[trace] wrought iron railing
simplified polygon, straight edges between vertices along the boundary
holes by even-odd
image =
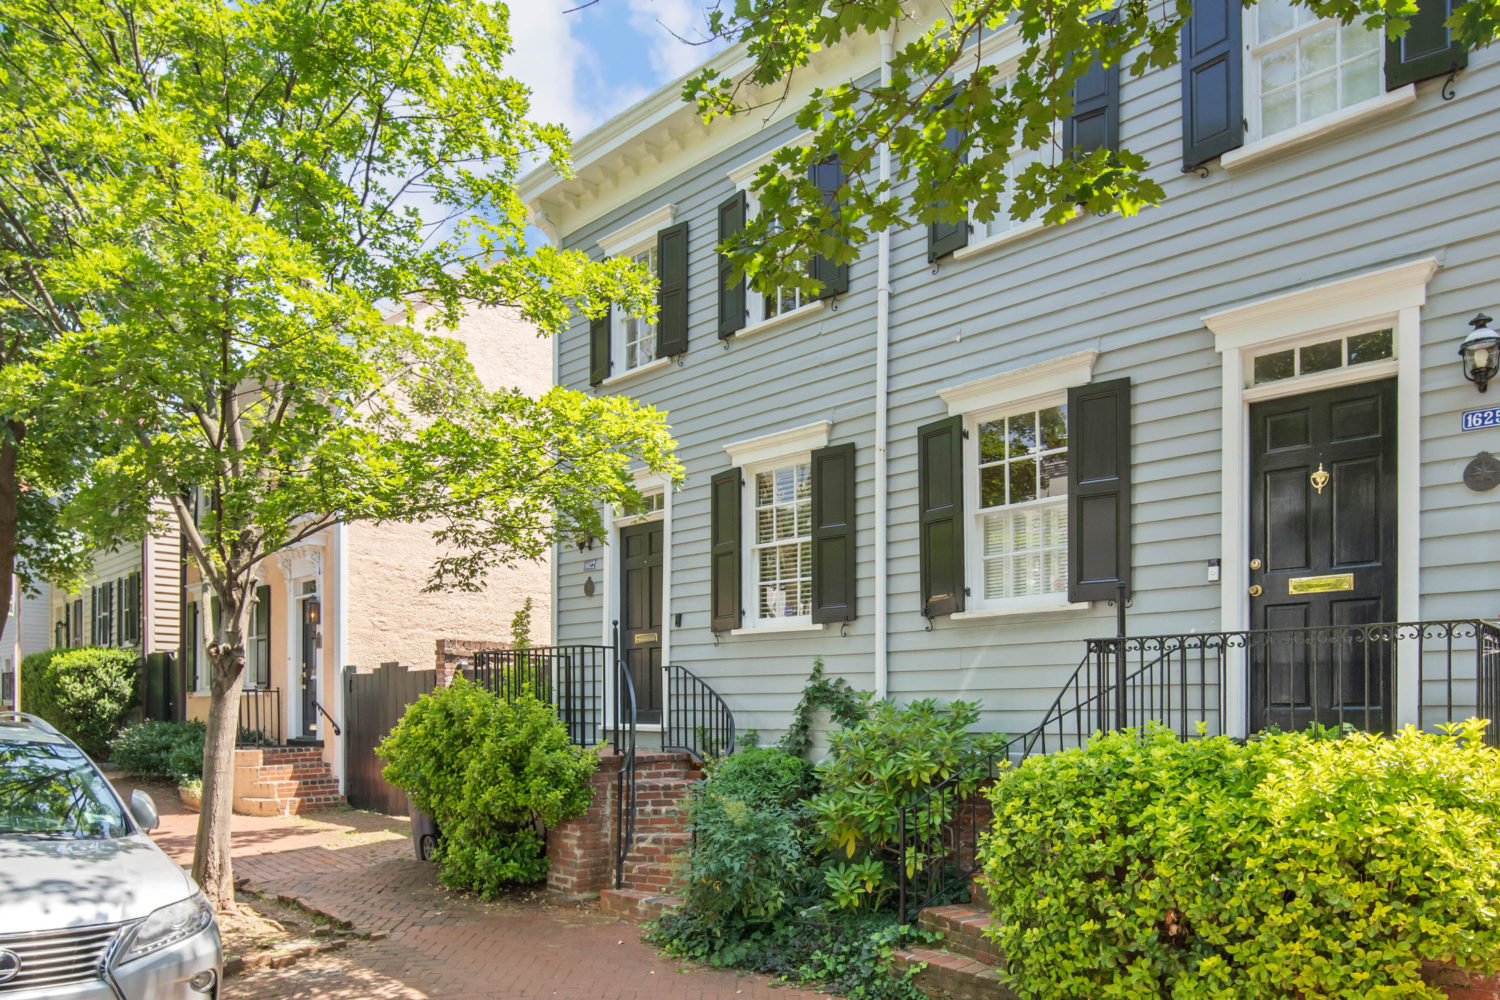
[[[622,758],[616,775],[615,888],[623,888],[624,868],[634,837],[637,808],[637,775],[636,771],[637,705],[634,685],[626,659],[618,655],[614,658],[616,690],[614,701],[613,736],[612,742],[616,754]],[[616,623],[614,638],[618,649],[619,631]]]
[[[476,652],[464,673],[468,679],[503,697],[513,697],[526,690],[555,706],[573,745],[594,747],[609,737],[610,723],[607,707],[606,679],[615,660],[614,650],[606,646],[570,645],[535,647],[524,649],[496,649]]]
[[[279,688],[242,690],[239,701],[236,740],[237,744],[247,746],[281,746],[284,742],[281,701],[281,692]]]
[[[335,736],[341,736],[342,732],[340,726],[317,699],[313,698],[311,702],[315,711],[319,714],[327,721]]]
[[[666,706],[662,736],[662,750],[686,752],[700,762],[713,758],[720,758],[734,752],[736,730],[733,715],[723,698],[706,683],[686,668],[668,664],[663,669],[666,675]]]
[[[1312,724],[1388,733],[1405,720],[1425,730],[1473,717],[1491,720],[1484,741],[1500,747],[1500,627],[1478,620],[1437,621],[1088,639],[1084,656],[1036,727],[1010,739],[998,756],[1017,764],[1029,757],[1083,746],[1094,734],[1161,724],[1187,740],[1231,732],[1227,696],[1233,670],[1248,680],[1252,728],[1302,729]],[[963,770],[916,794],[897,819],[900,854],[897,877],[900,911],[910,919],[922,908],[959,890],[977,871],[978,801],[958,794],[957,785],[974,777]]]

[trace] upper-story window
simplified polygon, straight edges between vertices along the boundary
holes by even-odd
[[[675,207],[667,205],[599,239],[599,247],[610,257],[628,257],[657,280],[657,313],[654,321],[631,313],[617,303],[589,323],[589,375],[591,385],[664,365],[668,357],[685,352],[688,346],[687,309],[688,224],[684,222],[673,224]]]
[[[754,604],[754,621],[776,620],[798,622],[811,622],[812,592],[811,496],[812,488],[810,456],[800,457],[753,471],[749,477],[748,507],[752,526],[749,566]]]
[[[1288,0],[1261,0],[1245,12],[1247,47],[1247,108],[1251,139],[1267,137],[1377,97],[1384,92],[1383,58],[1385,47],[1381,34],[1358,23],[1343,26],[1336,18],[1319,18],[1305,7],[1295,6]]]
[[[1012,217],[1011,211],[1016,199],[1018,181],[1030,166],[1052,156],[1061,141],[1059,126],[1055,123],[1050,143],[1045,141],[1040,149],[1027,149],[1022,145],[1018,136],[1010,150],[1010,158],[1004,168],[1004,186],[995,217],[988,222],[971,219],[973,239],[978,242],[996,238],[1022,228],[1039,228],[1037,220],[1018,220]],[[1015,78],[1007,75],[1002,84],[1008,89]]]

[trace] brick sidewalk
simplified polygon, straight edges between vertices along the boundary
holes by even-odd
[[[235,873],[265,892],[290,895],[363,930],[389,935],[282,970],[269,970],[226,981],[224,998],[297,998],[301,1000],[387,1000],[458,1000],[544,998],[560,1000],[712,1000],[735,997],[807,1000],[824,995],[809,990],[773,987],[767,977],[705,968],[660,957],[639,939],[638,927],[597,914],[591,907],[557,904],[530,892],[491,903],[445,889],[437,882],[435,866],[413,858],[406,821],[351,810],[287,819],[234,817]],[[154,837],[180,863],[190,863],[196,817],[153,786],[163,822]]]

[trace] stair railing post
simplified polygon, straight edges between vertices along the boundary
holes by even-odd
[[[1120,731],[1128,727],[1128,706],[1126,688],[1127,677],[1126,642],[1126,584],[1121,580],[1117,585],[1116,599],[1117,625],[1117,634],[1115,646],[1115,728]]]

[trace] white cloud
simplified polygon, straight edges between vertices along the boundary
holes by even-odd
[[[648,41],[650,60],[659,85],[664,85],[696,68],[723,48],[723,43],[717,40],[709,41],[705,8],[693,0],[628,0],[631,27]],[[689,44],[702,41],[707,44]]]
[[[554,0],[524,0],[509,6],[514,51],[507,64],[508,71],[532,90],[530,118],[535,121],[564,124],[576,138],[603,120],[605,110],[581,97],[579,84],[580,66],[586,53],[583,44],[573,31],[579,24],[577,13],[564,13],[578,4]]]

